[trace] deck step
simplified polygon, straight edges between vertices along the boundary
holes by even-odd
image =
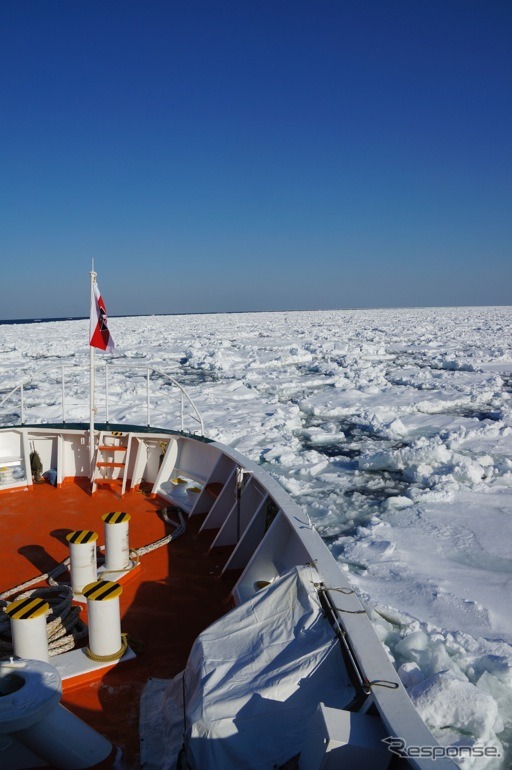
[[[99,487],[114,489],[119,490],[122,496],[125,491],[126,480],[124,478],[127,466],[127,455],[129,442],[129,438],[126,434],[115,432],[107,432],[105,433],[100,433],[96,456],[95,471],[92,481],[92,492]]]
[[[118,478],[114,479],[102,477],[94,478],[94,481],[97,486],[106,485],[113,487],[117,487],[122,488],[122,478]]]

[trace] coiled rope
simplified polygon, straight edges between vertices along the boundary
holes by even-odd
[[[49,655],[54,656],[75,648],[78,642],[85,638],[88,633],[87,627],[79,617],[82,608],[72,604],[73,600],[73,592],[70,585],[58,582],[56,578],[69,570],[70,558],[68,557],[52,570],[11,588],[0,594],[0,657],[11,655],[13,650],[11,636],[10,620],[3,611],[13,598],[22,599],[33,597],[43,599],[51,606],[47,619],[47,630]],[[130,549],[131,569],[138,565],[141,557],[171,542],[186,532],[186,523],[182,511],[177,508],[172,509],[178,514],[179,522],[170,517],[167,508],[157,510],[164,522],[175,528],[172,532],[158,540],[136,549]],[[107,655],[109,660],[114,660],[123,655],[128,645],[126,635],[122,634],[122,649],[112,657]],[[33,588],[45,580],[50,587],[41,586]],[[127,570],[117,570],[123,573]]]

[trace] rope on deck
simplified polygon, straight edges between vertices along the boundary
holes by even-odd
[[[175,527],[175,530],[171,533],[161,538],[160,539],[138,549],[134,549],[134,551],[139,557],[151,552],[167,544],[183,534],[186,530],[186,523],[182,511],[176,507],[174,510],[178,515],[179,519],[179,523],[170,518],[167,507],[159,510],[159,512],[165,522]]]
[[[68,557],[52,570],[14,587],[0,594],[0,657],[13,654],[10,621],[4,611],[14,596],[18,599],[34,597],[43,599],[49,603],[50,611],[47,621],[48,647],[50,656],[54,656],[75,648],[78,642],[87,636],[88,632],[87,626],[79,617],[82,608],[73,604],[73,592],[70,585],[57,582],[56,577],[69,570],[70,558]],[[153,542],[139,548],[129,550],[134,562],[132,568],[138,564],[141,557],[169,543],[186,532],[186,523],[182,511],[177,508],[173,509],[178,516],[179,522],[171,518],[166,507],[158,511],[165,522],[174,527],[173,532]],[[47,580],[49,586],[30,588]]]

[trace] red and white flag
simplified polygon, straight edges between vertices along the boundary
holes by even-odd
[[[98,285],[94,281],[93,288],[93,296],[91,300],[90,323],[90,346],[110,352],[114,351],[114,343],[108,327],[108,320],[106,312],[106,308],[101,296]]]

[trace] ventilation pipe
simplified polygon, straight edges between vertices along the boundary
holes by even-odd
[[[61,679],[58,670],[46,661],[30,660],[16,660],[0,661],[0,741],[2,745],[2,770],[15,770],[20,767],[47,765],[65,770],[85,770],[115,757],[115,749],[110,742],[60,704],[61,692]],[[24,763],[20,765],[20,757]]]

